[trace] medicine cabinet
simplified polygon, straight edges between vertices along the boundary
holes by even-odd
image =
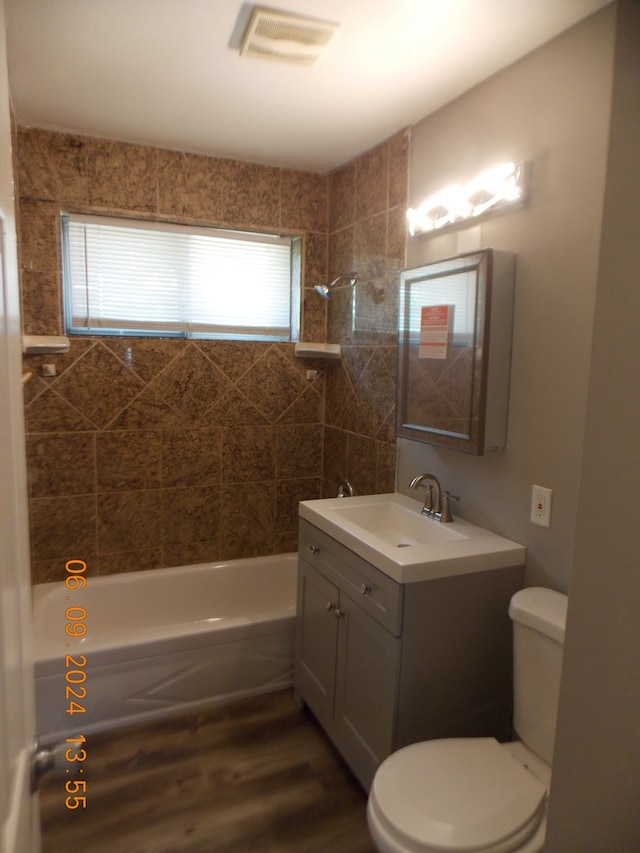
[[[506,442],[515,278],[515,253],[485,249],[400,272],[399,348],[396,435],[481,456],[487,449],[504,447]]]

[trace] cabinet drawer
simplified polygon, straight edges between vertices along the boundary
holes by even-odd
[[[401,634],[403,587],[366,561],[303,519],[299,521],[299,551],[302,558],[314,567],[395,636]]]

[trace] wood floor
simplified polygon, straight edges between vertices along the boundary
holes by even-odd
[[[228,704],[205,713],[192,714],[88,738],[82,777],[87,779],[87,809],[68,810],[64,805],[66,779],[44,777],[40,800],[44,853],[273,853],[375,853],[366,828],[366,795],[310,715],[297,707],[289,690]]]

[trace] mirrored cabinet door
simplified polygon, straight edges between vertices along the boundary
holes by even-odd
[[[478,455],[490,448],[504,447],[506,442],[515,270],[515,253],[485,249],[405,271],[400,274],[399,365],[396,434],[400,436]]]

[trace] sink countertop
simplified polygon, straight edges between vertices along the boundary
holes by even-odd
[[[320,529],[399,583],[410,583],[450,576],[524,565],[525,547],[454,516],[453,523],[442,523],[421,514],[422,503],[399,493],[386,494],[302,501],[299,506],[299,516]]]

